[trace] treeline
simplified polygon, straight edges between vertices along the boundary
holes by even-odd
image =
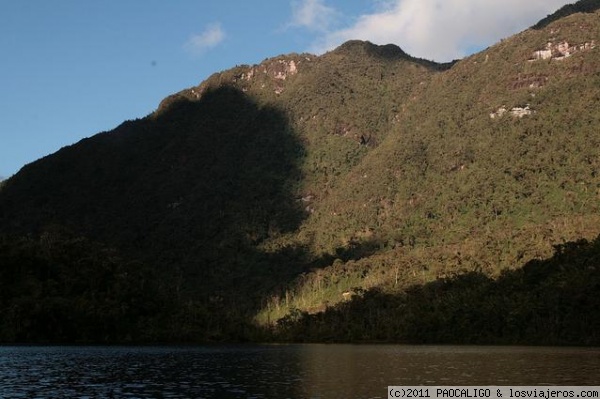
[[[545,260],[532,260],[522,268],[504,271],[497,279],[476,271],[459,274],[420,285],[415,285],[401,291],[377,288],[364,291],[357,290],[352,300],[312,315],[296,309],[282,319],[271,331],[276,340],[312,342],[393,342],[416,343],[573,345],[600,345],[600,271],[600,236],[593,241],[581,240],[555,246],[554,256]]]
[[[177,342],[196,343],[222,341],[365,342],[483,344],[600,345],[600,240],[600,236],[593,241],[581,240],[555,246],[554,256],[544,260],[532,260],[519,269],[507,270],[495,279],[476,271],[457,274],[426,283],[401,288],[383,285],[365,290],[358,288],[350,289],[352,298],[312,313],[295,308],[274,324],[259,326],[253,319],[258,298],[235,296],[232,289],[225,295],[212,293],[204,298],[176,292],[178,283],[137,262],[126,260],[115,251],[82,238],[70,237],[62,233],[47,233],[38,239],[0,236],[0,343],[144,343]]]
[[[545,27],[551,23],[567,16],[580,12],[585,13],[592,13],[600,8],[600,2],[597,0],[581,0],[572,4],[568,4],[564,6],[560,9],[554,13],[548,16],[537,23],[531,28],[536,29],[541,29]]]
[[[137,337],[141,340],[153,335],[158,316],[155,310],[164,305],[152,271],[135,262],[128,262],[121,258],[113,251],[90,242],[82,238],[67,238],[48,232],[38,238],[0,236],[0,305],[0,342],[100,342],[123,341]]]
[[[181,291],[181,283],[175,274],[168,274],[135,260],[126,259],[116,250],[61,231],[44,232],[39,238],[0,235],[0,343],[131,343],[235,341],[248,340],[255,334],[247,316],[250,304],[240,305],[239,298],[222,297],[201,292],[193,296]]]
[[[599,54],[592,41],[600,35],[596,13],[557,22],[547,29],[527,31],[453,65],[439,65],[409,57],[396,47],[352,41],[322,56],[294,55],[277,57],[252,68],[240,67],[214,75],[201,85],[169,98],[157,112],[75,144],[28,165],[0,186],[0,342],[191,342],[252,340],[593,343],[597,341],[594,289],[597,280],[593,270],[573,264],[588,252],[594,260],[598,242],[565,245],[548,261],[527,261],[550,258],[552,245],[597,236],[600,221],[599,109],[588,106],[600,101]],[[529,60],[550,41],[566,40],[579,50],[563,60]],[[584,0],[576,5],[592,11],[599,1]],[[570,331],[565,330],[568,312],[577,316]],[[532,111],[518,118],[510,113],[513,107]]]

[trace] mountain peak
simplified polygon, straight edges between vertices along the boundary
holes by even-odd
[[[459,320],[460,327],[469,325],[460,315],[482,315],[481,323],[425,337],[462,342],[599,344],[593,321],[600,319],[599,273],[590,266],[600,254],[600,240],[585,244],[600,233],[600,160],[598,156],[600,113],[594,106],[600,98],[600,18],[600,0],[584,0],[547,18],[548,28],[527,30],[453,64],[439,64],[410,56],[397,46],[352,40],[323,55],[286,54],[215,73],[203,82],[165,98],[154,114],[89,138],[28,165],[0,185],[0,314],[0,342],[183,342],[263,339],[277,333],[276,339],[350,339],[407,341],[420,338],[438,320]],[[465,293],[447,307],[434,297],[451,285]],[[364,324],[365,314],[380,303],[393,305],[385,312]],[[525,321],[533,314],[536,326],[549,326],[556,334],[530,329]],[[566,296],[545,282],[552,280],[574,295]],[[503,326],[515,321],[513,309],[518,310],[517,328],[507,332]],[[485,315],[493,308],[505,313],[488,321]],[[338,333],[340,320],[348,322],[350,334]],[[572,315],[584,315],[582,324],[571,327]],[[558,254],[548,263],[541,260],[551,256],[553,246]],[[430,306],[419,306],[428,297],[435,299]],[[418,328],[400,329],[423,319]],[[557,299],[568,305],[555,310]],[[401,322],[382,329],[389,320]],[[500,293],[490,303],[488,293]],[[492,326],[482,335],[482,323]]]
[[[401,48],[394,44],[378,45],[372,43],[368,41],[356,40],[351,40],[344,43],[331,52],[341,54],[353,54],[362,53],[370,56],[387,59],[394,60],[406,58],[410,58],[410,56],[404,52]]]
[[[399,61],[403,60],[413,62],[432,69],[439,70],[443,70],[452,66],[455,62],[443,63],[438,63],[428,60],[414,57],[406,53],[398,46],[394,44],[378,45],[368,41],[358,40],[350,40],[323,56],[334,55],[356,57],[365,57],[387,61]]]

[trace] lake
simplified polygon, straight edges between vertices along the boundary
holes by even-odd
[[[387,398],[387,385],[597,385],[600,380],[600,348],[499,347],[465,346],[351,345],[300,344],[296,345],[224,345],[189,347],[58,347],[22,346],[0,347],[0,398],[280,398]]]

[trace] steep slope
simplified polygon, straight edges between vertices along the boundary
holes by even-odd
[[[6,275],[26,280],[25,274],[32,273],[40,289],[19,291],[20,302],[28,303],[37,297],[43,304],[45,295],[56,296],[72,307],[101,299],[101,288],[78,272],[79,268],[87,269],[88,257],[83,250],[71,251],[71,242],[90,241],[102,249],[91,251],[101,264],[108,264],[126,274],[137,275],[136,268],[153,270],[149,285],[155,285],[166,303],[156,306],[155,313],[164,313],[156,334],[172,334],[161,330],[169,325],[169,318],[194,301],[206,302],[223,291],[232,292],[245,282],[243,294],[261,295],[252,282],[259,281],[267,287],[282,274],[294,273],[293,267],[281,271],[259,266],[266,261],[253,247],[265,237],[296,229],[303,215],[292,194],[299,176],[298,164],[302,156],[302,149],[283,113],[270,107],[258,105],[236,89],[221,87],[207,92],[198,103],[180,101],[172,105],[169,111],[137,121],[125,123],[113,131],[92,137],[27,166],[7,182],[2,191],[0,220],[8,247],[13,242],[18,253],[40,253],[32,262],[40,265],[29,271],[8,251],[3,265]],[[77,288],[75,292],[62,293],[54,288],[63,284],[70,268]],[[69,325],[64,319],[72,319],[68,306],[64,306],[52,324]],[[106,339],[121,340],[128,336],[138,336],[139,332],[116,327],[120,334]],[[22,327],[26,329],[28,309],[17,308]],[[108,313],[117,312],[121,305],[115,302],[102,311]],[[15,283],[11,279],[2,279],[4,293]],[[175,330],[175,337],[158,339],[191,339]],[[8,298],[3,305],[12,308],[15,302]],[[74,332],[70,331],[62,338],[67,339]],[[201,306],[193,312],[204,313]],[[253,298],[245,303],[253,307]],[[101,336],[86,339],[105,339]],[[220,305],[213,312],[221,312]]]
[[[298,339],[307,324],[317,320],[321,329],[309,331],[314,340],[322,333],[335,340],[327,325],[359,318],[369,303],[392,306],[384,317],[392,317],[406,305],[401,299],[409,286],[451,278],[460,273],[476,273],[475,283],[504,275],[528,262],[551,257],[553,246],[600,234],[600,135],[600,113],[593,104],[600,100],[599,3],[585,0],[546,18],[536,26],[456,63],[441,65],[411,57],[395,46],[352,41],[323,56],[292,54],[214,74],[202,84],[167,97],[153,114],[75,144],[28,165],[1,185],[0,202],[0,309],[6,316],[0,324],[0,341],[179,341],[254,339],[267,331],[281,338]],[[580,275],[598,256],[585,255],[572,272]],[[505,342],[527,341],[526,332],[518,331]],[[416,335],[385,333],[382,339],[409,339]],[[360,330],[341,339],[360,339]],[[354,295],[356,307],[343,305]],[[371,330],[364,339],[378,338]]]
[[[307,195],[315,196],[327,192],[335,177],[345,173],[367,153],[369,148],[377,147],[397,121],[398,114],[423,83],[436,73],[447,68],[451,64],[439,64],[410,57],[395,45],[377,46],[367,42],[350,41],[331,52],[319,57],[308,54],[294,54],[267,59],[259,65],[238,67],[214,75],[198,86],[183,91],[164,100],[159,107],[158,114],[173,100],[182,97],[193,101],[200,98],[207,89],[227,84],[237,88],[262,104],[270,104],[284,111],[307,149],[303,169],[304,173],[303,186]]]
[[[42,292],[19,292],[17,299],[7,296],[3,305],[15,320],[5,333],[12,339],[40,339],[37,333],[18,332],[37,315],[13,304],[43,301],[45,295],[57,295],[65,306],[45,310],[57,314],[51,323],[73,326],[54,339],[77,337],[75,324],[63,321],[70,318],[69,305],[100,297],[103,291],[73,269],[79,291],[55,292],[51,287],[65,279],[69,269],[88,262],[72,244],[101,247],[90,251],[109,269],[148,269],[154,271],[148,285],[156,286],[154,296],[165,304],[156,309],[153,323],[181,316],[189,329],[199,329],[193,338],[182,328],[174,332],[155,327],[144,339],[201,339],[239,336],[245,322],[274,290],[287,286],[293,278],[316,262],[324,263],[305,241],[295,238],[303,220],[311,215],[307,204],[326,194],[325,187],[359,160],[384,137],[393,121],[389,112],[406,101],[416,83],[436,72],[437,65],[410,58],[394,46],[380,47],[354,41],[323,57],[293,55],[274,58],[255,66],[242,66],[214,75],[200,85],[164,99],[155,113],[72,145],[27,166],[6,182],[0,197],[0,224],[6,248],[15,247],[16,255],[7,252],[5,274],[19,280],[28,271],[20,266],[19,254],[33,253],[34,277]],[[84,336],[88,340],[122,340],[130,336],[140,337],[139,324],[129,325],[116,319],[115,332],[106,336]],[[388,87],[387,83],[397,74],[403,78]],[[64,252],[59,269],[55,251]],[[106,306],[105,313],[119,312]],[[374,107],[382,108],[375,114],[369,111]]]
[[[384,238],[398,232],[400,240],[414,235],[418,240],[460,240],[477,233],[464,227],[484,228],[489,224],[507,222],[513,229],[529,222],[537,225],[568,214],[596,215],[597,209],[599,156],[597,128],[600,115],[592,105],[598,101],[598,50],[596,42],[599,33],[596,14],[571,15],[540,30],[528,30],[482,52],[459,62],[450,70],[433,78],[401,115],[396,126],[381,145],[367,156],[348,176],[349,181],[317,211],[325,223],[335,223],[330,228],[318,230],[338,232],[338,242],[348,241],[365,227]],[[353,198],[351,207],[344,206],[345,198]],[[334,222],[326,214],[335,214],[340,216]]]
[[[489,276],[497,276],[530,260],[551,257],[553,246],[582,238],[593,239],[600,231],[600,164],[598,127],[600,115],[595,105],[600,98],[600,63],[597,45],[599,12],[571,13],[541,29],[531,29],[507,39],[483,52],[458,62],[449,71],[433,76],[406,106],[386,139],[341,179],[303,225],[304,233],[311,236],[320,248],[338,255],[338,263],[304,277],[292,288],[291,303],[285,304],[275,296],[257,318],[263,322],[284,316],[294,318],[294,308],[314,314],[374,286],[396,294],[414,283],[425,283],[459,273],[482,272]],[[375,247],[378,253],[357,261],[348,254],[370,252]],[[310,323],[310,319],[297,321],[299,325]]]

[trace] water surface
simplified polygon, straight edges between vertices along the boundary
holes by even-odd
[[[349,345],[317,345],[230,345],[187,347],[0,347],[0,398],[317,398],[385,398],[387,385],[597,385],[600,380],[600,348],[493,347],[461,346]]]

